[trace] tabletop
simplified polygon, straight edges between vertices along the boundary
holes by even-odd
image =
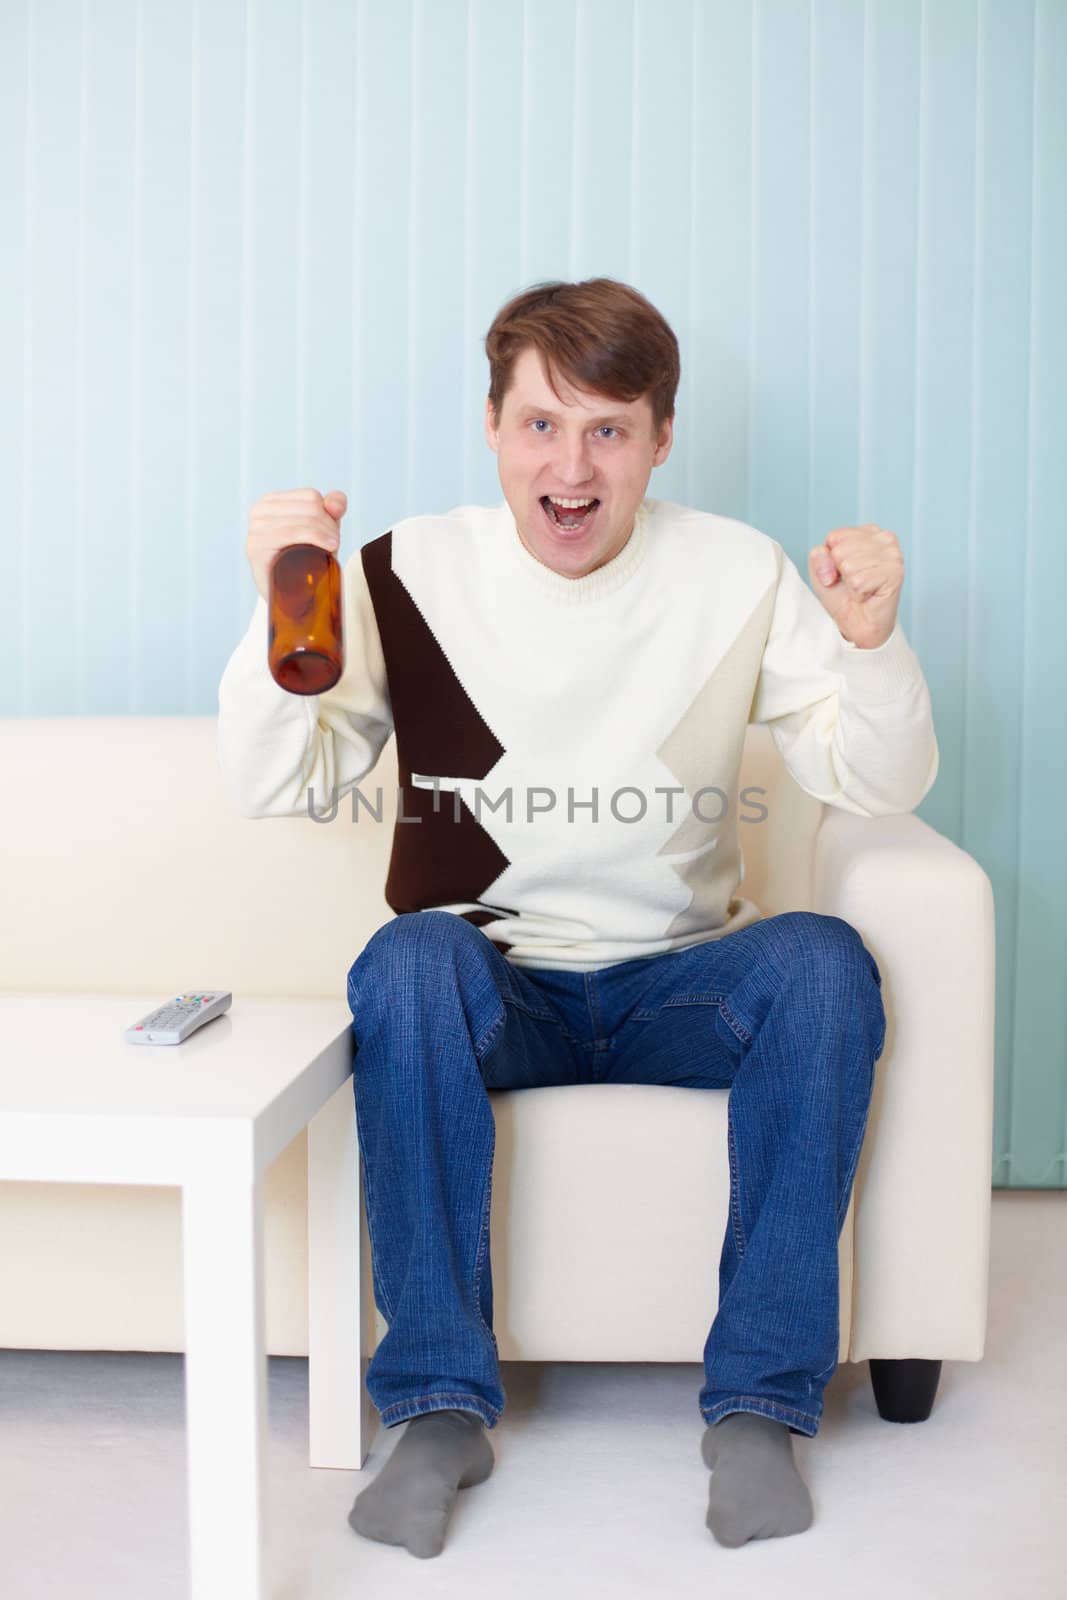
[[[158,993],[25,993],[0,990],[0,1113],[65,1113],[141,1118],[148,1116],[257,1118],[351,1028],[352,1018],[346,1000],[293,996],[234,996],[229,1010],[205,1024],[179,1045],[131,1044],[122,1037],[125,1030],[168,998]]]

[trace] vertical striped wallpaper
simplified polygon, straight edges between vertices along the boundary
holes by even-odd
[[[488,374],[481,339],[503,299],[542,278],[621,277],[652,298],[677,330],[684,358],[673,452],[648,491],[744,519],[780,540],[805,573],[807,550],[833,526],[875,520],[898,533],[908,565],[900,617],[930,680],[942,757],[939,779],[918,813],[976,857],[992,878],[997,904],[997,1096],[993,1169],[996,1187],[1067,1186],[1067,915],[1064,563],[1067,222],[1067,8],[1061,0],[220,0],[5,0],[0,10],[0,444],[8,653],[0,683],[0,715],[213,714],[218,680],[256,600],[243,549],[249,505],[265,491],[309,485],[348,492],[341,559],[403,515],[502,498],[481,423]]]

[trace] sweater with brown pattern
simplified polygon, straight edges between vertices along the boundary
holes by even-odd
[[[400,789],[384,898],[397,915],[440,908],[475,922],[515,965],[586,971],[724,936],[765,915],[740,894],[739,767],[748,723],[766,723],[794,780],[827,804],[867,816],[911,811],[935,782],[939,760],[928,691],[918,659],[899,626],[880,648],[860,651],[843,637],[779,543],[744,522],[646,498],[623,551],[585,578],[566,578],[541,563],[522,543],[507,503],[408,518],[355,552],[343,569],[345,671],[333,691],[307,698],[282,691],[267,670],[267,606],[261,599],[219,682],[219,757],[232,802],[243,816],[327,815],[345,798],[373,811],[374,787],[362,784],[394,731]]]

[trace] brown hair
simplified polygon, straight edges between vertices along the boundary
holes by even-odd
[[[679,346],[673,330],[652,304],[634,288],[610,278],[596,278],[577,283],[544,282],[520,293],[501,308],[486,335],[485,348],[490,364],[489,399],[495,419],[499,420],[517,356],[527,347],[534,346],[542,356],[551,389],[560,398],[553,379],[557,373],[575,387],[629,403],[647,394],[653,413],[653,430],[657,436],[665,420],[674,416],[675,396],[680,376]]]

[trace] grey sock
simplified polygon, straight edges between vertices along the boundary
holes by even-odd
[[[754,1412],[735,1412],[706,1427],[701,1444],[702,1459],[712,1472],[706,1525],[720,1544],[736,1548],[749,1540],[793,1534],[806,1530],[814,1520],[811,1496],[794,1463],[788,1425]]]
[[[406,1547],[411,1554],[424,1559],[441,1553],[446,1526],[459,1488],[470,1487],[487,1479],[496,1461],[482,1421],[474,1412],[450,1409],[425,1413],[410,1420],[398,1444],[373,1482],[356,1499],[347,1519],[351,1527],[365,1537]]]

